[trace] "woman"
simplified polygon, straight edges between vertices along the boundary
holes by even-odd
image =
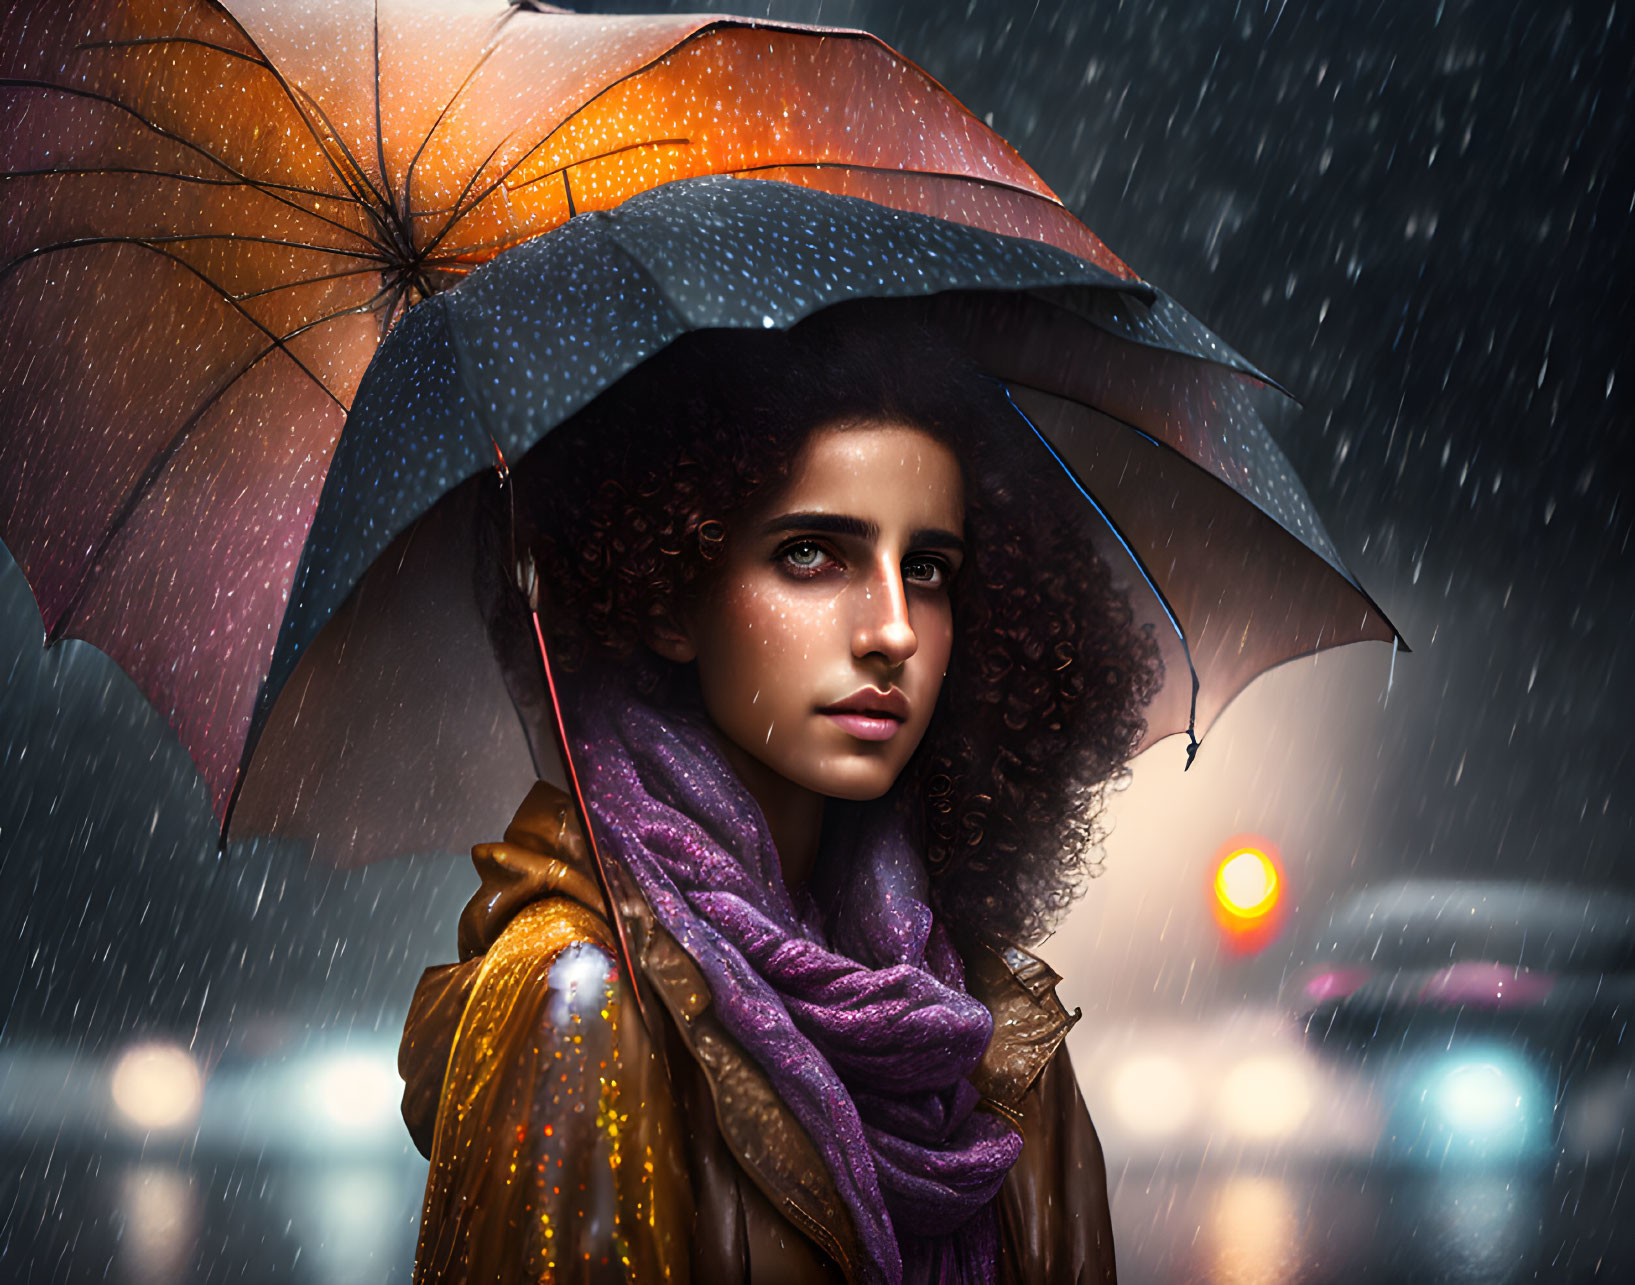
[[[1071,1021],[1054,997],[1055,974],[1018,944],[1038,940],[1070,902],[1094,848],[1097,789],[1129,755],[1159,673],[1156,653],[1072,523],[1064,479],[1028,451],[1006,394],[931,332],[899,323],[889,303],[834,307],[787,333],[710,332],[680,340],[551,437],[518,471],[518,512],[496,528],[494,566],[517,539],[541,566],[568,739],[634,966],[629,977],[569,799],[536,786],[502,842],[475,849],[482,887],[460,920],[460,962],[426,974],[404,1036],[405,1117],[431,1163],[416,1271],[419,1280],[975,1281],[1112,1279],[1113,1261],[1102,1158],[1062,1043]],[[489,611],[492,637],[538,736],[548,735],[526,607],[496,582]]]

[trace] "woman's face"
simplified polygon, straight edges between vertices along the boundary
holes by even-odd
[[[679,659],[695,658],[706,711],[730,743],[727,752],[742,776],[769,772],[818,795],[856,800],[877,798],[887,791],[919,744],[933,714],[950,655],[953,629],[949,585],[963,557],[964,498],[961,470],[951,450],[919,428],[888,420],[869,420],[819,428],[807,439],[785,487],[734,526],[719,570],[681,630]]]

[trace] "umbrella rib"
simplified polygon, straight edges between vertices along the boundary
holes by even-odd
[[[1063,398],[1101,416],[1110,422],[1134,434],[1189,470],[1200,475],[1212,485],[1230,490],[1247,504],[1263,520],[1284,536],[1297,543],[1319,559],[1323,566],[1362,598],[1366,607],[1379,617],[1391,629],[1396,638],[1406,650],[1407,645],[1385,611],[1369,593],[1343,568],[1337,567],[1254,501],[1236,490],[1214,472],[1171,444],[1154,436],[1131,421],[1111,413],[1102,407],[1091,405],[1073,398]],[[1062,395],[1020,380],[1013,380],[1004,386],[1008,389],[1012,385],[1055,397]],[[1255,378],[1226,366],[1222,367],[1241,378]],[[1299,653],[1289,659],[1316,654],[1317,650]],[[1174,354],[1203,362],[1210,360],[1178,353]],[[1080,485],[1075,477],[1075,486]]]
[[[200,185],[230,187],[249,187],[260,190],[290,192],[326,200],[353,203],[353,197],[320,192],[290,184],[281,184],[242,178],[218,178],[131,166],[58,166],[23,170],[10,170],[0,173],[0,179],[59,176],[123,175],[153,177]],[[348,232],[354,231],[315,212],[302,209],[306,212]]]
[[[1075,488],[1091,506],[1127,554],[1168,618],[1181,644],[1191,677],[1189,719],[1186,731],[1188,736],[1187,767],[1191,766],[1199,746],[1196,730],[1197,703],[1199,692],[1199,678],[1186,633],[1171,603],[1126,535],[1066,460],[1011,395],[1008,385],[996,379],[1005,395],[1008,403],[1059,466]]]
[[[99,41],[84,47],[109,46],[113,47],[124,46],[141,46],[141,44],[191,44],[218,52],[228,57],[234,57],[266,70],[298,115],[312,140],[324,157],[331,173],[346,186],[351,199],[366,207],[368,203],[360,196],[347,177],[334,162],[317,129],[312,128],[312,122],[301,109],[301,103],[294,92],[294,87],[278,71],[265,54],[259,57],[251,57],[243,52],[189,36],[150,36],[150,38],[138,39],[134,41]],[[379,133],[379,23],[378,0],[376,0],[376,137]],[[329,128],[330,134],[335,139],[335,143],[347,156],[347,160],[356,168],[355,161],[329,119],[324,118],[325,128]],[[301,96],[311,103],[312,109],[322,115],[322,111],[306,90],[301,90]],[[365,185],[375,199],[382,199],[379,195],[365,177]],[[387,229],[376,221],[376,225],[383,236],[387,234]],[[240,34],[245,29],[234,17],[234,25],[239,26]],[[381,171],[381,177],[387,174],[383,164]],[[245,33],[245,39],[249,39],[249,33]],[[253,48],[256,44],[250,41]],[[361,167],[358,171],[361,178]],[[257,54],[263,51],[257,50]]]
[[[272,341],[210,395],[152,459],[106,527],[87,563],[87,574],[51,626],[49,641],[56,642],[81,603],[95,575],[95,569],[130,516],[156,483],[160,475],[184,444],[203,415],[245,375],[273,352],[282,352],[344,412],[347,408],[288,346],[289,341],[308,331],[337,318],[376,310],[382,297],[405,287],[394,285],[381,288],[366,304],[326,314],[282,335],[274,334],[242,309],[236,309]],[[187,268],[220,292],[220,288],[179,257],[155,250]],[[223,294],[223,298],[232,304],[232,298]]]
[[[428,258],[449,234],[455,226],[480,205],[497,188],[498,184],[492,185],[467,206],[465,201],[481,173],[509,140],[509,136],[497,143],[480,165],[474,168],[451,209],[453,213],[446,224],[430,239],[421,255],[422,259]]]
[[[689,138],[666,138],[640,141],[624,145],[599,154],[582,157],[513,185],[507,184],[507,191],[517,191],[560,175],[566,175],[571,168],[647,147],[672,146],[688,146],[694,141]]]
[[[159,477],[185,443],[201,419],[242,378],[273,352],[282,350],[282,344],[276,340],[254,356],[220,386],[193,412],[159,452],[154,455],[104,529],[86,563],[84,576],[48,630],[48,644],[61,641],[97,576],[97,569],[121,529],[128,523],[136,508],[157,482]]]
[[[250,242],[313,251],[361,260],[385,263],[380,257],[273,238],[240,236],[222,233],[186,235],[182,234],[152,237],[124,236],[109,236],[76,238],[35,247],[0,265],[0,281],[30,259],[47,254],[105,244],[128,244],[154,250],[186,266],[219,293],[222,298],[231,301],[237,295],[225,289],[178,256],[157,248],[164,245],[208,241]]]
[[[287,85],[293,103],[298,96],[323,125],[349,167],[344,171],[336,162],[332,153],[298,103],[297,109],[332,171],[348,189],[376,227],[382,238],[390,242],[391,230],[381,219],[381,210],[386,204],[386,199],[375,187],[321,106],[306,90],[298,86],[290,85],[280,77],[280,85]]]
[[[412,199],[412,185],[416,168],[425,150],[455,105],[499,47],[499,38],[496,38],[482,53],[435,119],[416,149],[406,169],[403,196],[402,216],[407,222]]]
[[[195,37],[169,36],[84,42],[76,46],[76,51],[135,48],[180,44],[196,46],[270,70],[270,65],[264,56],[258,57]]]
[[[239,178],[221,179],[133,167],[101,166],[97,167],[57,167],[29,170],[16,170],[0,173],[0,181],[14,178],[112,176],[151,177],[199,185],[251,189],[272,196],[279,190],[326,200],[355,203],[353,198],[332,195],[285,184],[271,184]],[[357,238],[367,246],[375,246],[375,242],[343,222],[294,202],[285,201],[281,203],[343,233]],[[334,253],[348,253],[335,248]]]
[[[286,343],[313,329],[345,316],[356,315],[378,311],[382,300],[398,288],[398,282],[384,285],[364,303],[334,310],[305,322],[280,336],[279,343]]]
[[[472,203],[471,209],[480,204],[501,184],[506,183],[514,172],[604,96],[629,80],[641,76],[687,47],[725,31],[765,29],[767,25],[753,20],[715,20],[688,34],[660,54],[609,82],[567,116],[521,157]],[[974,120],[975,115],[929,74],[869,33],[840,31],[825,34],[822,38],[856,40],[879,47],[900,64],[910,68]],[[470,210],[459,211],[450,222],[449,227],[461,220]]]
[[[268,185],[243,173],[204,147],[149,120],[134,108],[110,95],[47,81],[39,81],[16,78],[0,78],[0,89],[36,89],[52,91],[103,103],[129,115],[146,129],[197,154],[251,188],[292,209],[322,219],[326,217],[309,210],[280,193],[288,186],[282,184]],[[312,195],[334,200],[351,200],[368,208],[354,193],[345,197],[313,191]],[[337,226],[366,242],[370,239],[353,229]]]
[[[1392,630],[1395,645],[1399,644],[1406,653],[1409,649],[1400,632],[1374,598],[1342,567],[1337,567],[1249,497],[1238,491],[1218,475],[1173,445],[1155,436],[1133,423],[1102,408],[1070,398],[1064,398],[1103,417],[1112,423],[1137,435],[1149,444],[1190,471],[1201,475],[1209,484],[1229,490],[1246,504],[1257,515],[1279,533],[1316,557],[1326,570],[1362,598],[1365,606]],[[1291,654],[1285,661],[1318,654],[1323,648],[1319,645],[1309,650]],[[1015,384],[1051,396],[1062,396],[1019,380]],[[1223,368],[1242,378],[1256,378],[1229,367]],[[1175,355],[1202,361],[1208,360],[1177,352]],[[1225,710],[1223,705],[1214,718]]]
[[[609,82],[577,107],[507,168],[465,208],[461,207],[471,188],[470,181],[456,202],[453,215],[443,229],[426,248],[428,253],[466,216],[509,180],[512,174],[599,100],[625,82],[646,73],[685,47],[719,31],[730,29],[752,29],[761,25],[753,22],[713,21],[684,37],[658,55]],[[484,167],[509,139],[498,144],[485,162]]]
[[[273,63],[262,55],[261,59],[254,59],[227,49],[221,49],[224,53],[242,58],[264,68],[273,79],[293,109],[330,171],[347,190],[348,197],[332,199],[350,199],[365,209],[383,238],[390,238],[389,230],[380,223],[377,213],[360,194],[348,177],[337,164],[323,138],[302,106],[302,99],[306,100],[319,115],[349,162],[356,168],[356,163],[338,134],[311,96],[287,80]],[[378,202],[381,198],[365,180],[365,185],[369,192]],[[242,33],[242,25],[233,20]],[[218,161],[231,172],[231,168]],[[363,177],[359,168],[359,176]]]
[[[285,282],[259,290],[237,293],[230,297],[240,302],[269,296],[286,290],[338,280],[360,275],[378,274],[381,268],[371,266],[349,268],[315,276]]]
[[[751,20],[718,20],[707,23],[678,40],[661,53],[610,81],[576,108],[516,161],[511,172],[518,168],[606,95],[628,81],[645,74],[685,48],[726,30],[751,30],[761,28],[765,25]],[[855,38],[863,33],[832,32],[821,38]],[[509,173],[501,177],[503,181],[509,178]]]
[[[373,101],[377,162],[383,189],[383,204],[391,199],[391,185],[384,152],[381,100],[381,72],[379,16],[379,0],[373,0]],[[396,209],[395,202],[392,207]]]
[[[60,243],[32,250],[0,267],[0,281],[22,262],[39,255],[104,244],[130,244],[148,250],[179,265],[216,292],[217,296],[286,355],[328,397],[344,411],[348,408],[303,361],[285,346],[284,340],[237,302],[233,295],[195,266],[180,256],[139,238],[119,237],[100,237]]]

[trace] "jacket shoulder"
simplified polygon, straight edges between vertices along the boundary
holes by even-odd
[[[488,951],[522,909],[558,897],[575,902],[607,925],[607,907],[591,871],[591,859],[570,800],[557,788],[541,781],[534,786],[511,823],[502,842],[481,844],[472,849],[472,860],[481,885],[461,914],[458,930],[459,958],[467,961]]]
[[[551,1279],[568,1266],[617,1279],[623,1264],[633,1279],[679,1279],[693,1213],[667,1081],[629,1001],[607,920],[571,897],[550,896],[519,908],[482,956],[426,974],[405,1029],[404,1049],[423,1044],[421,1077],[431,1083],[428,1175],[414,1279],[440,1282]]]
[[[533,991],[529,1010],[576,1008],[592,999],[589,983],[607,980],[612,969],[611,932],[605,921],[572,898],[550,897],[517,910],[490,949],[478,957],[425,970],[411,1000],[398,1055],[398,1068],[405,1085],[401,1114],[420,1153],[431,1156],[437,1116],[457,1039],[462,1032],[473,1033],[485,1022],[493,1023],[495,1006],[509,1010]],[[512,1011],[510,1019],[513,1026],[521,1015]]]

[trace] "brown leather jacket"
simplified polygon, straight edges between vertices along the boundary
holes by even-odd
[[[473,850],[482,885],[460,918],[458,963],[427,970],[416,991],[400,1049],[404,1116],[417,1145],[431,1160],[415,1268],[416,1282],[613,1281],[777,1282],[853,1282],[860,1255],[856,1231],[810,1138],[755,1063],[721,1026],[698,967],[662,929],[634,889],[614,888],[638,972],[635,1004],[626,979],[609,971],[615,941],[570,802],[543,782],[533,789],[500,842]],[[1024,951],[980,949],[967,957],[968,987],[994,1012],[995,1032],[974,1080],[988,1108],[1012,1121],[1024,1137],[1023,1153],[1001,1188],[1002,1282],[1112,1282],[1114,1267],[1103,1157],[1062,1041],[1072,1021],[1053,994],[1058,975]]]

